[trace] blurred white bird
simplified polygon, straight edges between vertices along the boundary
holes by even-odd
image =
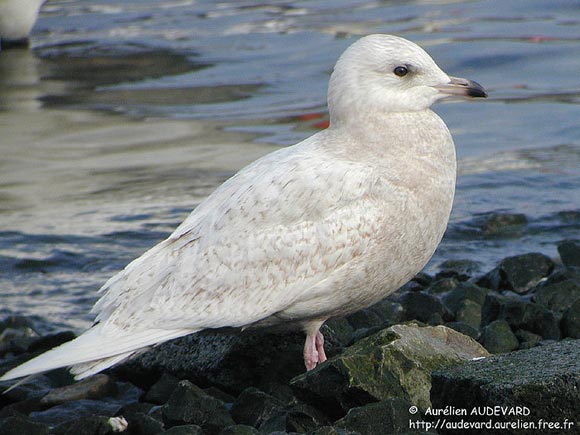
[[[308,371],[326,359],[320,327],[330,317],[348,314],[377,302],[411,279],[430,259],[446,229],[454,194],[456,166],[454,143],[444,122],[428,108],[436,101],[450,95],[485,97],[486,93],[478,83],[447,76],[419,46],[404,39],[387,35],[369,35],[352,44],[339,59],[331,76],[328,96],[330,127],[293,146],[269,154],[238,172],[201,203],[168,238],[138,258],[102,286],[103,295],[93,308],[97,323],[82,335],[7,372],[0,380],[9,380],[69,365],[78,380],[103,370],[159,343],[209,328],[233,327],[244,328],[289,324],[305,330],[304,362]]]
[[[0,43],[2,48],[8,48],[14,46],[28,45],[28,37],[37,19],[40,8],[46,0],[0,0]]]

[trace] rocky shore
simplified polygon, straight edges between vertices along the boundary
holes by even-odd
[[[478,273],[477,264],[469,260],[444,262],[436,275],[419,274],[399,291],[372,307],[343,318],[332,319],[324,327],[329,361],[305,374],[301,357],[303,338],[301,333],[276,333],[268,331],[207,332],[166,343],[117,368],[76,383],[64,369],[40,376],[0,396],[0,435],[21,434],[97,435],[120,433],[140,435],[169,434],[246,435],[254,434],[367,435],[375,434],[580,433],[580,282],[580,242],[569,240],[558,244],[559,260],[535,252],[502,259],[492,271]],[[0,323],[0,372],[75,336],[71,332],[39,337],[30,318],[10,317]]]

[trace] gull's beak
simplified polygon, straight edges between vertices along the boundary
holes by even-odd
[[[434,86],[435,89],[439,90],[439,92],[450,95],[456,95],[472,97],[481,97],[485,98],[488,95],[484,88],[477,82],[465,79],[464,78],[450,77],[450,81],[446,84],[442,85]]]

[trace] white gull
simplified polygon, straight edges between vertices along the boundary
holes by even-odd
[[[28,36],[32,29],[37,19],[40,8],[46,0],[0,0],[0,43],[4,49],[11,46],[27,45],[28,41]]]
[[[291,147],[271,153],[238,172],[201,203],[168,238],[129,264],[102,287],[103,297],[95,304],[96,324],[74,340],[49,351],[7,372],[0,380],[9,380],[69,365],[78,380],[101,371],[159,343],[210,328],[234,327],[247,328],[285,324],[302,328],[306,334],[304,357],[307,370],[326,360],[320,327],[328,318],[348,314],[375,303],[402,286],[425,266],[439,244],[447,225],[453,201],[456,172],[455,146],[444,122],[428,107],[448,95],[486,97],[485,91],[477,83],[447,76],[419,46],[402,38],[386,35],[369,35],[352,44],[339,59],[330,80],[328,97],[330,127]]]

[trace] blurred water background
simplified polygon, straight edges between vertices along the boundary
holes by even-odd
[[[30,50],[0,51],[0,317],[19,313],[36,318],[43,332],[89,326],[92,317],[88,312],[105,280],[170,233],[206,195],[245,164],[268,152],[299,141],[325,125],[327,78],[338,55],[359,36],[377,32],[397,34],[421,44],[449,74],[477,80],[489,90],[490,99],[471,103],[446,102],[434,107],[452,130],[458,150],[460,172],[455,206],[447,235],[427,269],[431,273],[446,259],[470,259],[478,262],[483,273],[505,256],[534,251],[556,256],[556,242],[580,236],[580,2],[573,0],[390,1],[348,0],[279,1],[127,0],[48,0],[33,31]],[[486,231],[486,220],[494,213],[522,213],[527,220],[504,234]]]

